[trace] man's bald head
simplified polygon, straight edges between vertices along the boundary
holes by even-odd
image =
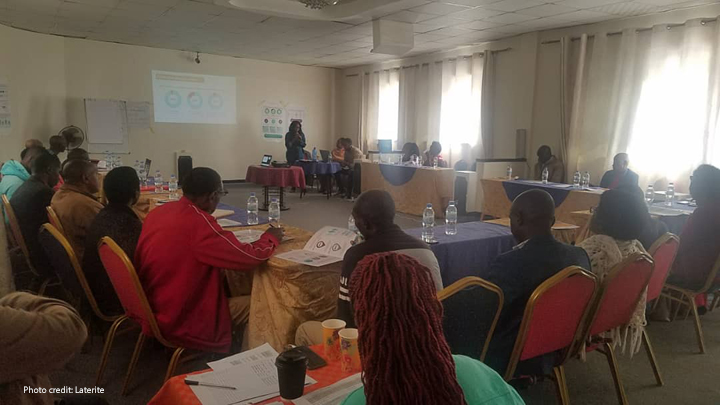
[[[366,239],[372,236],[376,232],[387,228],[393,225],[395,213],[395,205],[393,200],[388,192],[381,190],[370,190],[361,194],[357,199],[353,208],[352,214],[355,220],[358,229]]]
[[[619,153],[614,157],[613,164],[613,168],[615,171],[624,172],[628,169],[629,165],[629,157],[627,153]]]
[[[555,204],[551,195],[545,191],[537,189],[533,189],[522,193],[513,201],[510,214],[512,232],[518,242],[522,242],[535,236],[551,234],[551,229],[555,222]]]
[[[67,161],[62,171],[64,182],[82,189],[86,192],[92,194],[99,191],[99,180],[97,176],[97,169],[96,165],[88,161],[80,160]]]

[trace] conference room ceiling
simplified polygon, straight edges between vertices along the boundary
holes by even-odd
[[[451,0],[438,1],[406,0],[396,2],[405,8],[380,15],[369,13],[342,21],[316,21],[258,14],[216,4],[225,2],[214,0],[0,0],[0,23],[29,31],[93,40],[214,54],[296,64],[329,67],[346,67],[397,59],[397,56],[372,54],[372,18],[414,23],[415,47],[407,56],[435,52],[500,39],[526,32],[598,22],[719,2],[715,0]]]

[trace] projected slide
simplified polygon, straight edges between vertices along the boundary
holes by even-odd
[[[236,82],[235,77],[201,75],[153,70],[152,75],[155,121],[170,123],[232,124],[236,124]]]

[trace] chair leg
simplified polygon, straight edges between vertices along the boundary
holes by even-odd
[[[678,296],[679,301],[675,301],[676,307],[675,305],[675,310],[671,319],[674,322],[677,317],[677,316],[682,305],[686,305],[684,301],[685,297],[682,293]]]
[[[558,399],[561,405],[569,405],[569,394],[567,388],[567,382],[564,368],[562,365],[553,368],[554,380],[556,387]]]
[[[107,363],[108,358],[114,339],[118,329],[123,322],[129,319],[127,316],[122,316],[115,320],[108,331],[105,341],[101,358],[101,361],[98,370],[95,385],[100,386],[102,379]]]
[[[43,296],[45,292],[50,281],[49,277],[48,279],[47,277],[41,284],[38,290],[37,295],[39,296]]]
[[[164,382],[171,378],[174,374],[180,359],[185,349],[182,347],[178,347],[174,352],[171,358],[165,377]]]
[[[136,345],[130,361],[128,369],[121,394],[123,396],[127,395],[127,391],[129,386],[130,381],[136,365],[146,337],[142,332],[141,332],[136,343]]]
[[[693,314],[695,322],[695,326],[698,343],[700,350],[701,355],[706,353],[703,333],[698,312],[697,307],[693,298],[694,297],[688,297]]]
[[[720,303],[720,293],[716,292],[715,291],[713,300],[708,310],[710,312],[717,307],[718,303]]]
[[[663,386],[664,382],[659,368],[655,354],[646,331],[644,328],[642,334],[643,341],[647,355],[655,376],[658,386]]]
[[[605,350],[605,354],[607,358],[616,390],[618,400],[621,405],[628,405],[628,400],[627,400],[620,376],[617,360],[613,348],[608,342],[604,343]]]

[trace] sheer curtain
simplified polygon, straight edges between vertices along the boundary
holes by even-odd
[[[440,99],[442,71],[440,64],[431,63],[406,67],[401,69],[399,80],[400,84],[399,120],[398,149],[407,142],[415,142],[422,148],[434,140],[439,140]]]
[[[396,142],[398,135],[399,89],[399,69],[372,72],[363,76],[361,112],[361,147],[364,151],[377,149],[377,139],[390,139]]]
[[[483,59],[481,54],[475,54],[471,57],[459,58],[442,62],[442,92],[439,141],[443,146],[443,156],[452,164],[460,158],[461,145],[467,142],[472,148],[482,144],[481,133],[481,117],[483,78]]]
[[[626,151],[630,154],[631,168],[640,174],[642,188],[651,183],[663,188],[667,182],[675,182],[681,190],[687,190],[688,177],[693,168],[702,163],[720,164],[720,155],[718,137],[718,126],[720,58],[720,35],[716,23],[704,23],[700,20],[691,20],[682,26],[658,25],[649,30],[639,32],[634,29],[626,29],[621,35],[595,34],[593,39],[584,37],[572,44],[574,69],[568,69],[563,79],[570,82],[572,98],[563,106],[570,109],[567,166],[569,176],[576,170],[589,170],[596,183],[604,171],[610,168],[613,156],[618,152]]]

